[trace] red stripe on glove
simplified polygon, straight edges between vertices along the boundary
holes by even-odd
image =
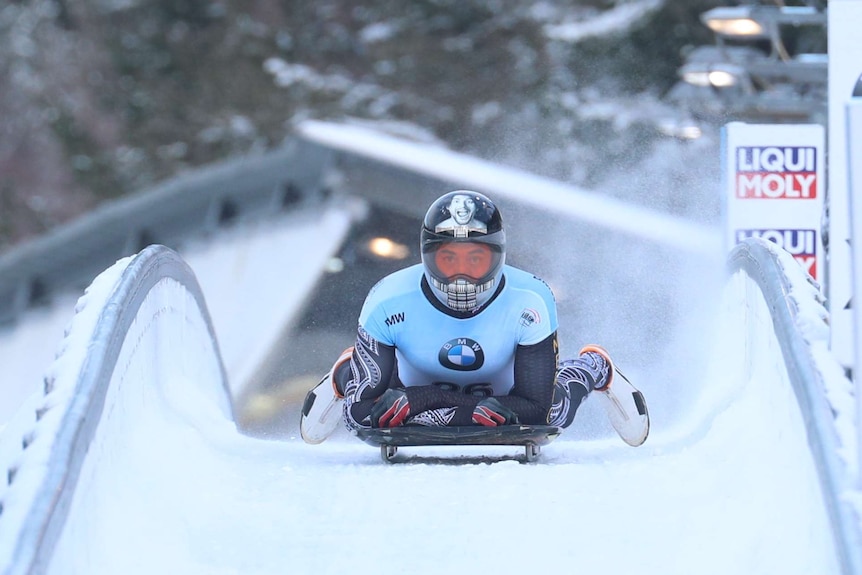
[[[379,425],[382,427],[396,427],[402,425],[409,412],[409,403],[405,397],[401,397],[388,408],[379,419]]]
[[[506,421],[505,417],[485,406],[477,406],[474,410],[472,416],[473,422],[485,426],[497,426],[502,424]]]

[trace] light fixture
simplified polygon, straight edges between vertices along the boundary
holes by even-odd
[[[668,99],[684,104],[684,112],[698,119],[714,122],[724,122],[734,118],[749,121],[799,121],[820,122],[824,116],[828,78],[828,56],[825,52],[827,17],[825,9],[812,6],[785,6],[784,0],[775,0],[775,5],[743,1],[740,6],[714,8],[701,14],[701,21],[714,32],[715,45],[696,48],[687,55],[685,63],[678,73],[682,81],[668,93]],[[814,28],[792,33],[794,43],[785,45],[785,37],[791,29],[801,27]]]
[[[728,87],[738,84],[737,76],[725,70],[687,70],[683,69],[682,74],[683,80],[696,86],[711,86],[720,88],[724,87]]]
[[[789,25],[793,26],[812,25],[822,26],[826,24],[826,14],[812,7],[804,6],[737,6],[713,8],[701,15],[701,21],[715,33],[721,36],[751,39],[762,39],[773,38],[777,32],[779,25]]]
[[[770,37],[770,32],[761,20],[754,18],[752,6],[740,6],[738,7],[718,7],[701,14],[701,20],[716,34],[729,37],[743,37],[753,39]]]
[[[400,260],[405,259],[410,255],[409,247],[385,237],[375,237],[368,241],[367,247],[370,253],[380,258]]]
[[[703,62],[690,62],[682,67],[679,72],[684,81],[695,86],[721,88],[729,88],[735,86],[739,86],[748,91],[748,83],[745,69],[735,64]]]

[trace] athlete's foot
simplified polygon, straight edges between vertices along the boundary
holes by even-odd
[[[609,388],[613,381],[615,368],[608,352],[603,347],[592,344],[582,348],[579,354],[579,359],[583,360],[585,369],[588,371],[593,380],[592,390],[605,391]]]
[[[324,441],[335,431],[342,419],[342,407],[345,399],[338,397],[335,393],[334,387],[330,381],[330,374],[327,374],[306,396],[302,409],[300,423],[301,436],[306,443],[313,444],[318,444]]]
[[[349,363],[354,348],[350,347],[343,352],[336,361],[328,374],[307,394],[302,409],[300,423],[301,436],[305,442],[312,444],[319,444],[332,435],[342,420],[342,412],[344,400],[343,393],[337,384],[336,375],[341,374]]]

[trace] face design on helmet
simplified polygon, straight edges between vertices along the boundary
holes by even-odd
[[[465,194],[456,194],[451,199],[448,208],[449,213],[451,217],[441,222],[435,226],[435,232],[452,231],[455,237],[466,237],[470,231],[485,233],[487,232],[487,227],[485,223],[474,218],[476,211],[476,204],[473,198]]]

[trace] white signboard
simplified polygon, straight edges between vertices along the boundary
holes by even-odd
[[[790,253],[811,276],[820,281],[823,275],[825,263],[820,231],[825,187],[824,128],[819,125],[774,125],[735,123],[726,124],[723,131],[723,175],[725,207],[725,241],[728,250],[747,237],[760,237],[776,243]]]

